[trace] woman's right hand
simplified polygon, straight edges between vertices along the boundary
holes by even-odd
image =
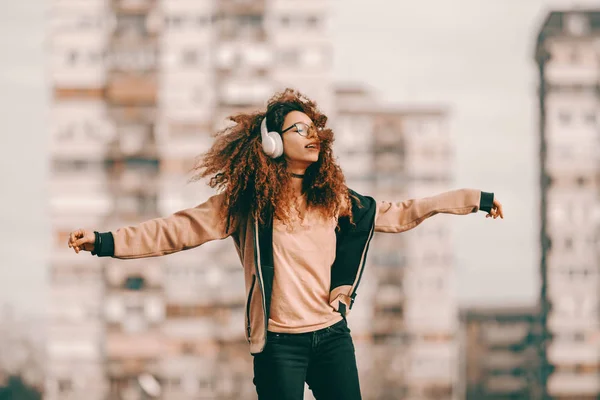
[[[82,250],[89,251],[93,251],[95,242],[95,232],[86,230],[80,229],[70,233],[69,238],[68,244],[69,248],[73,248],[76,253]]]

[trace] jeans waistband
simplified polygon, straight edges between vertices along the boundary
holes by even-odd
[[[331,328],[336,327],[346,326],[348,324],[347,323],[344,317],[343,319],[339,321],[336,323],[324,328],[314,331],[307,332],[301,333],[283,333],[277,332],[267,331],[267,336],[271,336],[275,335],[280,336],[290,336],[297,337],[308,336],[321,333],[328,332]]]

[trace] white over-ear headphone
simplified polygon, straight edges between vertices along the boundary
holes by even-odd
[[[281,136],[278,132],[273,131],[269,132],[267,126],[267,120],[266,114],[261,123],[261,134],[263,151],[264,151],[266,155],[272,158],[276,158],[280,157],[283,153],[283,144]]]

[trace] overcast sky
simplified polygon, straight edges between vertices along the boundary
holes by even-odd
[[[335,49],[334,72],[337,82],[365,82],[386,101],[396,103],[445,104],[451,111],[451,129],[456,155],[454,187],[470,187],[495,192],[505,206],[506,220],[488,221],[483,215],[455,218],[457,268],[459,277],[459,297],[462,304],[534,304],[538,290],[539,249],[538,242],[538,163],[535,91],[537,85],[533,52],[537,30],[549,9],[593,5],[598,1],[536,0],[432,0],[408,1],[370,0],[366,8],[364,0],[333,0],[331,31]],[[0,2],[0,165],[0,303],[11,303],[27,313],[43,310],[51,232],[47,213],[48,117],[44,44],[45,2],[38,0]]]

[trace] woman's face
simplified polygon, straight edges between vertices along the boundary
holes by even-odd
[[[320,141],[316,130],[311,119],[305,113],[298,111],[291,111],[286,116],[281,130],[284,150],[284,156],[290,165],[307,168],[310,164],[318,161],[320,149]]]

